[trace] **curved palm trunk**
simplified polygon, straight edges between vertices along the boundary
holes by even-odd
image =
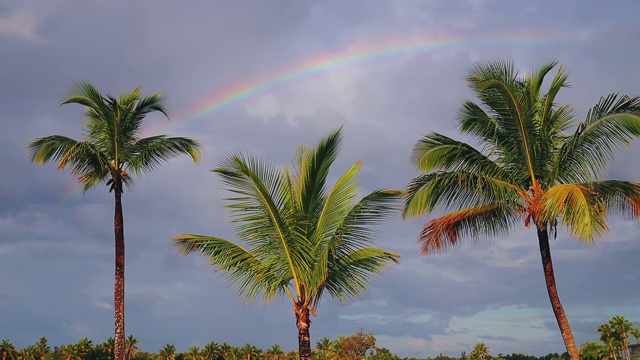
[[[298,337],[299,349],[299,360],[311,360],[311,345],[309,332],[309,328],[311,323],[310,318],[310,312],[308,307],[296,304],[294,310],[296,317],[296,325],[299,331]]]
[[[125,344],[124,299],[125,285],[125,250],[124,233],[123,214],[121,201],[122,189],[122,180],[114,180],[113,186],[115,197],[115,210],[114,221],[115,243],[115,272],[114,291],[115,347],[114,345],[115,360],[125,360],[126,351]]]
[[[550,251],[548,232],[546,228],[537,228],[537,232],[541,257],[545,278],[546,285],[551,305],[563,338],[565,346],[571,360],[578,360],[580,359],[578,350],[567,318],[558,296],[553,267]]]

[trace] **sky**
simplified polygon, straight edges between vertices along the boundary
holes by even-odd
[[[199,165],[184,157],[167,162],[151,175],[140,176],[123,197],[126,244],[126,332],[139,338],[142,350],[157,351],[168,342],[182,350],[214,340],[240,346],[248,342],[265,349],[275,342],[287,350],[297,349],[297,332],[290,303],[283,301],[246,303],[199,255],[179,256],[169,238],[184,232],[235,238],[222,200],[228,195],[212,170],[224,154],[243,150],[285,165],[296,145],[313,145],[326,133],[343,125],[344,142],[331,179],[362,159],[361,181],[363,194],[378,188],[402,188],[416,174],[409,161],[412,146],[424,134],[433,131],[456,137],[456,113],[463,100],[473,97],[462,78],[476,60],[511,59],[522,73],[555,58],[569,69],[571,87],[562,90],[559,101],[573,105],[578,121],[604,96],[614,92],[632,95],[640,94],[638,1],[416,1],[175,1],[157,0],[94,2],[63,0],[7,0],[0,4],[0,247],[0,337],[24,348],[46,335],[52,345],[74,343],[84,336],[98,343],[113,335],[113,196],[104,185],[82,194],[69,171],[57,171],[55,165],[30,165],[25,145],[34,138],[57,134],[82,139],[83,109],[77,105],[58,106],[74,82],[89,81],[104,93],[118,94],[141,86],[144,94],[163,91],[169,103],[170,121],[154,113],[145,119],[143,135],[165,134],[196,138],[206,150]],[[312,345],[322,337],[334,338],[362,330],[375,334],[378,344],[402,356],[458,355],[484,341],[492,354],[517,352],[538,355],[565,351],[547,296],[534,229],[522,227],[503,238],[467,243],[452,252],[425,257],[418,254],[417,235],[428,218],[401,220],[398,214],[374,241],[378,247],[399,253],[402,261],[374,278],[368,293],[345,304],[324,296],[311,328]],[[551,245],[558,289],[577,342],[597,341],[596,326],[619,314],[640,325],[640,223],[621,217],[610,217],[610,232],[593,244],[584,244],[561,231]],[[604,175],[612,179],[640,180],[638,144],[620,152]]]

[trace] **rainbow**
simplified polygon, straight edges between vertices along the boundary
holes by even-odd
[[[200,99],[183,111],[172,117],[172,121],[163,125],[152,125],[144,132],[150,134],[165,133],[167,129],[173,129],[207,119],[212,115],[228,107],[249,101],[259,96],[289,84],[311,79],[337,71],[344,70],[360,65],[427,54],[448,53],[481,49],[528,48],[547,44],[559,37],[529,31],[507,35],[503,34],[481,38],[465,37],[449,33],[427,34],[420,33],[416,34],[388,36],[371,41],[353,44],[338,50],[319,53],[312,56],[294,61],[279,69],[240,80],[216,90]],[[72,193],[67,193],[66,198],[79,197],[83,192],[76,186]]]
[[[529,31],[521,35],[515,34],[508,36],[501,35],[478,39],[449,34],[416,34],[401,36],[391,36],[371,42],[355,44],[336,51],[320,53],[294,62],[276,71],[259,75],[238,81],[215,91],[202,98],[178,117],[178,123],[187,123],[208,118],[212,114],[230,106],[248,101],[284,85],[314,78],[335,71],[347,69],[358,65],[430,53],[441,53],[454,52],[479,48],[498,48],[529,47],[549,43],[552,37]]]

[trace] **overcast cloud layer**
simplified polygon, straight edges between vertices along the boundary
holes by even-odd
[[[298,144],[313,144],[328,131],[344,125],[344,145],[333,174],[338,174],[357,160],[363,160],[362,184],[365,191],[381,188],[401,188],[415,175],[408,161],[411,148],[421,135],[433,130],[455,136],[455,114],[462,101],[470,96],[462,77],[473,62],[498,58],[513,59],[523,73],[546,60],[557,59],[570,69],[572,87],[564,90],[559,99],[574,106],[580,117],[603,96],[613,92],[640,94],[640,27],[637,20],[640,4],[636,1],[377,1],[202,1],[7,1],[0,4],[0,169],[0,339],[8,338],[21,349],[45,335],[52,344],[74,343],[86,336],[98,343],[113,335],[113,196],[102,185],[79,196],[73,176],[52,166],[31,166],[26,158],[26,145],[32,138],[55,134],[80,138],[83,110],[78,106],[57,107],[70,85],[78,80],[92,81],[101,91],[116,94],[142,86],[145,93],[164,91],[171,105],[171,123],[156,115],[147,117],[145,134],[162,132],[199,139],[207,151],[199,166],[184,157],[164,165],[152,176],[139,177],[135,187],[123,194],[127,248],[126,311],[127,333],[137,336],[144,351],[156,351],[169,341],[182,350],[214,340],[239,345],[250,342],[264,349],[277,342],[288,351],[297,348],[296,330],[290,304],[284,302],[244,304],[219,276],[197,256],[179,257],[168,239],[184,231],[234,238],[222,207],[225,194],[216,176],[209,171],[221,156],[232,151],[250,151],[283,164]],[[311,327],[312,341],[351,334],[361,328],[376,335],[379,344],[403,356],[458,355],[478,342],[487,343],[493,354],[519,352],[537,355],[565,351],[548,301],[537,246],[535,230],[523,228],[506,238],[466,245],[453,252],[424,258],[419,256],[415,238],[427,218],[402,222],[399,217],[387,226],[376,244],[401,254],[401,264],[376,277],[367,295],[344,305],[325,296]],[[551,243],[560,295],[578,343],[597,339],[596,326],[618,314],[639,322],[640,224],[629,220],[611,217],[609,234],[589,247],[562,233]],[[337,54],[366,45],[431,37],[458,40],[456,45],[359,62],[281,84],[212,113],[197,117],[200,105],[236,83],[248,83],[268,74],[280,74],[322,54]],[[609,178],[640,180],[638,145],[622,153],[606,174]]]

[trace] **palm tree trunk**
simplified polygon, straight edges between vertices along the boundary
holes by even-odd
[[[571,360],[578,360],[580,359],[578,350],[571,330],[570,325],[560,301],[557,290],[550,250],[548,234],[548,229],[538,227],[537,230],[540,251],[545,278],[546,285],[551,305],[564,341],[565,346]]]
[[[296,317],[296,325],[299,331],[298,337],[299,349],[299,360],[311,360],[311,345],[309,332],[309,328],[311,323],[310,318],[310,312],[308,307],[297,304],[294,310]]]
[[[122,189],[122,179],[114,179],[115,209],[114,221],[115,243],[115,271],[114,292],[115,346],[114,345],[115,360],[125,360],[126,349],[125,348],[125,332],[124,303],[125,281],[124,277],[125,273],[125,250],[124,233],[123,214],[121,201]]]

